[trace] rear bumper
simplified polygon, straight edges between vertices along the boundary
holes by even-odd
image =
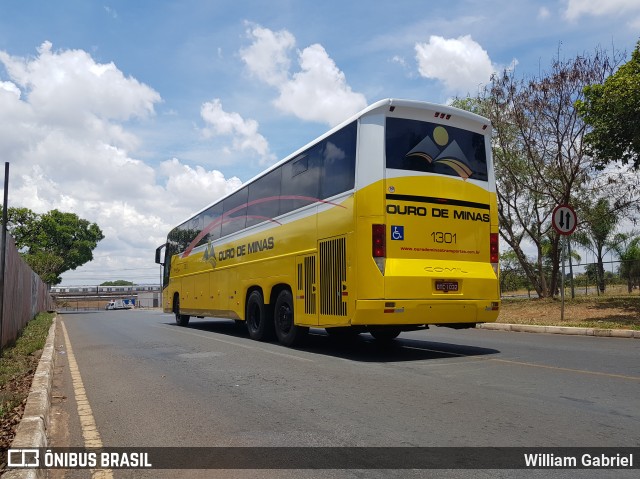
[[[351,321],[351,325],[407,325],[495,322],[499,313],[499,299],[483,301],[459,300],[360,300],[356,300],[356,311]]]

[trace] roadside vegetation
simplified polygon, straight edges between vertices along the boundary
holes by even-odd
[[[521,76],[518,69],[510,67],[492,77],[491,81],[474,96],[453,99],[453,105],[490,118],[493,127],[492,150],[495,167],[500,237],[506,246],[501,252],[502,281],[509,281],[511,271],[524,278],[531,291],[540,299],[556,297],[562,280],[561,259],[563,255],[579,263],[579,255],[566,244],[552,226],[551,215],[557,205],[571,204],[577,214],[578,226],[570,241],[594,259],[588,275],[595,275],[601,292],[605,291],[606,257],[612,252],[619,258],[621,271],[631,292],[640,282],[640,236],[630,228],[636,226],[640,212],[640,144],[638,130],[640,123],[640,41],[630,59],[622,64],[625,55],[616,51],[608,52],[599,48],[570,58],[561,58],[561,49],[548,66],[541,65],[537,74]]]
[[[558,326],[583,327],[605,329],[627,329],[640,330],[640,292],[637,288],[630,294],[626,291],[626,286],[610,286],[605,294],[598,294],[594,287],[589,294],[581,293],[572,298],[569,290],[565,295],[564,320],[561,320],[561,300],[557,298],[540,298],[530,299],[526,290],[514,291],[503,296],[500,315],[497,322],[502,323]]]
[[[61,283],[61,276],[64,272],[75,269],[93,259],[93,251],[97,246],[98,242],[105,238],[99,226],[79,217],[74,213],[62,212],[55,209],[43,214],[39,214],[25,207],[8,207],[7,212],[7,231],[14,238],[16,246],[23,259],[40,277],[43,281],[51,285],[55,285]]]
[[[14,436],[16,427],[20,420],[30,388],[32,379],[47,338],[48,333],[54,317],[54,313],[41,313],[28,323],[14,345],[3,350],[0,360],[0,449],[9,447]]]

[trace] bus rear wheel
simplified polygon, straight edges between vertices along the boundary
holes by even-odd
[[[252,339],[260,341],[266,341],[272,338],[273,324],[272,319],[269,314],[268,310],[265,306],[263,297],[261,291],[255,290],[250,293],[247,300],[246,309],[246,323],[249,335]]]
[[[294,346],[301,343],[307,335],[309,328],[295,325],[294,320],[294,312],[291,292],[288,290],[284,290],[279,293],[275,303],[274,314],[275,332],[279,342],[285,346]]]
[[[190,316],[188,315],[184,315],[180,313],[180,303],[179,296],[176,296],[174,300],[174,306],[175,320],[177,325],[182,326],[188,326],[189,320],[190,320]]]

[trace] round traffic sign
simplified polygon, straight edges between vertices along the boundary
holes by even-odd
[[[559,234],[564,235],[569,235],[573,233],[576,228],[578,222],[576,213],[572,207],[566,204],[559,205],[553,210],[552,217],[552,225]]]

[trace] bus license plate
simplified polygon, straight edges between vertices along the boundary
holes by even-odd
[[[456,281],[450,281],[436,280],[435,284],[436,288],[436,291],[447,292],[457,292],[459,288],[458,287],[459,283]]]

